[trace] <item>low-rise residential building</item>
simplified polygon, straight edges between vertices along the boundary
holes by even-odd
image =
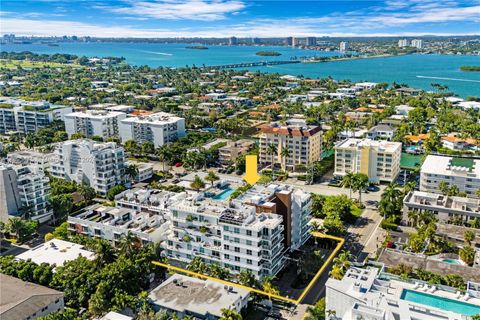
[[[80,257],[84,257],[87,259],[92,260],[95,258],[95,254],[87,249],[82,245],[67,241],[58,239],[53,239],[15,256],[16,259],[26,261],[31,261],[39,265],[45,263],[58,267],[63,266],[66,262],[74,260]]]
[[[479,284],[468,281],[466,293],[454,288],[440,285],[434,285],[418,280],[405,280],[398,276],[384,273],[382,268],[353,268],[349,269],[341,280],[330,278],[326,283],[326,314],[335,313],[335,319],[350,320],[364,319],[377,320],[404,319],[443,320],[464,320],[480,312]]]
[[[125,153],[123,148],[114,142],[101,143],[84,139],[63,142],[56,147],[54,159],[51,163],[50,172],[53,176],[58,178],[75,181],[79,183],[85,183],[94,188],[100,195],[105,196],[109,189],[117,185],[125,183]]]
[[[477,191],[480,189],[480,159],[468,158],[463,158],[447,156],[428,155],[422,165],[420,172],[420,191],[436,193],[442,193],[440,189],[440,183],[444,182],[450,186],[456,186],[460,192],[464,192],[469,197],[478,197]]]
[[[408,214],[411,211],[425,212],[426,211],[432,212],[437,218],[439,223],[449,223],[453,220],[461,219],[466,223],[476,218],[480,218],[480,200],[465,197],[451,196],[427,192],[418,191],[414,191],[407,194],[404,199],[403,220],[408,222],[410,220]]]
[[[7,154],[7,163],[14,165],[33,165],[38,166],[44,169],[50,167],[50,162],[53,158],[53,153],[44,153],[31,150],[21,150],[13,152]]]
[[[335,147],[335,163],[334,176],[343,176],[350,172],[357,173],[363,173],[368,175],[370,181],[374,183],[385,182],[391,182],[395,180],[400,171],[401,143],[397,142],[379,141],[368,139],[357,139],[352,138],[339,142]]]
[[[154,168],[153,164],[149,163],[137,163],[135,164],[138,170],[138,172],[135,178],[135,182],[141,182],[149,179],[153,177],[154,169],[152,168]]]
[[[12,320],[33,319],[46,316],[54,312],[64,309],[64,293],[50,288],[21,280],[17,278],[0,273],[0,318]]]
[[[65,116],[65,129],[70,138],[74,133],[80,133],[84,135],[84,137],[89,138],[95,136],[105,139],[112,137],[119,137],[119,122],[127,117],[124,112],[120,112],[101,110],[87,110],[83,112],[76,112],[70,113]]]
[[[39,129],[47,126],[55,120],[64,120],[65,115],[72,112],[72,108],[67,106],[57,105],[52,104],[46,101],[26,101],[21,99],[2,97],[0,100],[0,133],[3,134],[12,131],[17,131],[23,133],[28,133],[35,132]]]
[[[381,124],[378,125],[373,127],[367,132],[367,138],[374,140],[381,139],[388,140],[392,140],[395,133],[395,128],[389,125]]]
[[[129,117],[122,120],[120,124],[120,136],[123,142],[130,140],[136,140],[138,143],[149,142],[153,143],[155,147],[159,147],[165,144],[176,140],[184,136],[185,136],[185,119],[165,112],[160,112],[149,115],[133,117]]]
[[[14,166],[12,165],[0,165],[0,220],[5,221],[11,216],[22,216],[32,220],[36,220],[42,223],[50,220],[53,213],[48,203],[48,199],[50,194],[50,186],[48,178],[40,167],[32,165],[25,166],[21,165]]]
[[[249,290],[233,286],[228,286],[209,279],[205,280],[178,274],[174,274],[150,292],[149,297],[155,311],[166,310],[170,314],[174,313],[181,318],[188,316],[192,316],[198,319],[206,319],[210,320],[222,318],[222,309],[230,309],[240,314],[241,310],[247,306],[249,295]]]
[[[242,139],[237,141],[228,141],[226,145],[220,148],[219,149],[219,162],[224,165],[234,162],[239,156],[247,154],[255,145],[255,142],[252,140],[246,139]]]
[[[137,237],[142,244],[155,243],[159,243],[163,234],[166,230],[165,220],[161,215],[144,212],[138,212],[134,210],[120,207],[110,207],[96,204],[88,207],[75,214],[68,217],[68,228],[70,232],[94,238],[97,237],[110,241],[116,246],[126,234],[130,233]]]
[[[292,119],[285,122],[286,123],[274,122],[259,126],[261,132],[260,137],[260,153],[259,162],[263,165],[271,165],[279,162],[285,170],[294,170],[296,165],[308,165],[316,161],[321,160],[322,146],[322,132],[320,126],[308,125],[304,119]]]

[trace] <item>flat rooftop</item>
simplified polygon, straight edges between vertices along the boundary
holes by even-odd
[[[154,124],[173,124],[180,120],[183,120],[183,118],[174,115],[169,113],[161,112],[151,114],[147,115],[141,115],[133,117],[128,117],[122,120],[122,123],[133,123]]]
[[[296,136],[312,136],[316,134],[321,131],[321,127],[313,125],[308,125],[304,119],[291,119],[283,123],[277,122],[273,122],[266,124],[258,126],[258,127],[262,133],[273,134],[287,135]]]
[[[249,291],[241,288],[224,285],[212,280],[203,280],[178,274],[174,274],[152,291],[149,296],[153,303],[161,307],[180,312],[189,311],[193,313],[205,316],[205,315],[210,314],[218,317],[222,316],[222,309],[236,308],[238,303],[248,297]]]
[[[119,116],[125,116],[125,112],[121,112],[102,110],[86,110],[83,112],[73,112],[65,115],[65,117],[87,118],[92,119],[100,119],[111,118],[115,118]]]
[[[66,262],[74,260],[81,256],[93,261],[95,256],[94,253],[85,249],[84,246],[74,243],[58,239],[53,239],[16,256],[16,259],[23,260],[30,260],[37,264],[46,263],[50,265],[63,266]]]
[[[374,148],[384,152],[394,152],[401,149],[402,144],[398,142],[394,142],[379,140],[363,139],[349,138],[338,143],[335,147],[336,148],[344,149],[342,148],[351,149],[360,149],[366,147]]]
[[[426,157],[426,158],[421,168],[421,173],[427,173],[450,176],[466,176],[480,178],[480,159],[468,158],[464,158],[445,156],[430,155]]]

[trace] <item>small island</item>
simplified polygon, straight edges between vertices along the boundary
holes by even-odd
[[[256,55],[261,56],[280,56],[281,54],[280,52],[274,51],[260,51],[256,53]]]
[[[480,72],[480,66],[461,66],[460,69],[462,71],[475,71]]]
[[[190,49],[202,50],[206,50],[209,48],[205,46],[201,46],[199,45],[197,46],[188,46],[185,48]]]

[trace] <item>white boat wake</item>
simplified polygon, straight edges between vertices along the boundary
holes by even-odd
[[[167,56],[171,56],[174,54],[160,52],[148,51],[142,50],[138,50],[141,52],[149,53],[154,54]]]
[[[440,77],[426,76],[417,75],[416,77],[419,78],[431,79],[442,80],[458,81],[467,82],[471,82],[480,83],[480,80],[465,79],[455,78]]]

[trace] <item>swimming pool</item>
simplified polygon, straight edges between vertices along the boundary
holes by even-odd
[[[475,315],[480,313],[480,306],[475,305],[451,299],[440,297],[429,294],[411,290],[404,289],[401,295],[401,299],[433,307],[447,311],[451,311],[460,314],[470,316]]]
[[[219,193],[212,197],[213,200],[222,201],[223,201],[229,198],[231,194],[235,191],[235,189],[229,188],[227,187]]]
[[[443,262],[456,265],[460,265],[460,262],[458,260],[454,259],[442,259],[444,260],[440,260]]]

